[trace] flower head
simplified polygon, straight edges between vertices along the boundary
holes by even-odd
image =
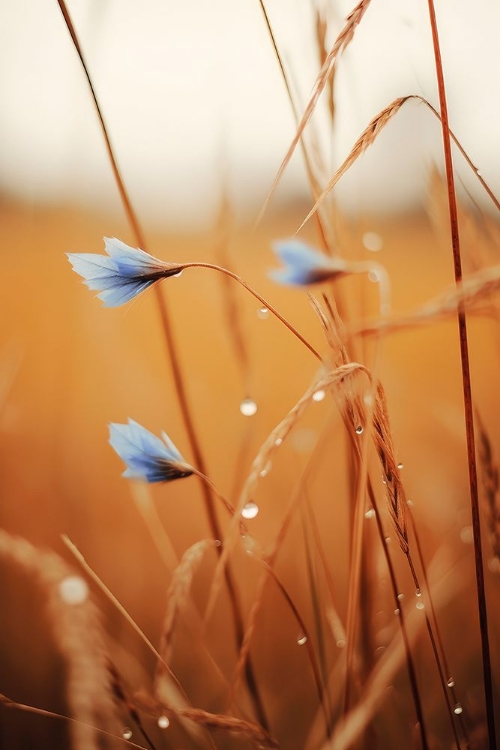
[[[126,463],[127,469],[122,475],[129,478],[142,478],[151,483],[156,482],[165,482],[188,476],[193,473],[193,468],[186,463],[173,443],[166,434],[162,432],[162,440],[133,420],[129,419],[127,424],[111,424],[109,442],[119,456]]]
[[[127,302],[156,282],[163,278],[174,275],[183,269],[182,265],[162,261],[139,249],[132,248],[115,238],[104,238],[106,255],[83,253],[67,253],[68,257],[75,272],[82,276],[86,285],[92,290],[101,292],[97,296],[104,301],[105,306],[112,307],[118,306]]]
[[[273,250],[283,263],[285,268],[272,271],[269,276],[280,283],[292,285],[307,285],[322,282],[347,273],[347,265],[345,261],[339,258],[333,259],[297,240],[292,239],[273,243]]]

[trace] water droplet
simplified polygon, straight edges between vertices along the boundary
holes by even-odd
[[[180,271],[174,274],[173,273],[173,277],[178,278],[183,274],[183,269],[180,270]]]
[[[417,597],[421,597],[422,595],[422,593],[420,589],[418,587],[415,592],[415,596]]]
[[[387,536],[386,538],[385,536],[385,541],[386,545],[390,544],[391,542],[391,537]]]
[[[247,416],[252,416],[256,414],[258,408],[256,403],[250,398],[246,398],[241,401],[240,406],[240,411],[242,415]]]
[[[215,546],[217,547],[221,547],[222,545],[222,544],[221,540],[217,539],[215,541]]]
[[[381,236],[375,232],[370,231],[363,234],[362,239],[362,243],[365,249],[375,252],[380,251],[383,247],[383,240]]]
[[[304,645],[307,641],[307,637],[305,634],[301,634],[297,639],[297,644],[300,645]]]
[[[454,712],[457,716],[458,715],[462,714],[463,710],[463,709],[460,703],[458,703],[455,705]]]
[[[259,508],[257,504],[252,501],[248,502],[243,508],[241,512],[242,517],[248,520],[254,519],[259,513]]]
[[[247,533],[242,536],[242,539],[245,551],[249,555],[253,555],[255,551],[257,546],[255,538],[251,535]]]
[[[372,507],[365,512],[365,518],[370,519],[375,517],[375,511]]]
[[[64,603],[71,605],[79,605],[87,600],[89,593],[89,589],[85,580],[79,576],[74,575],[64,578],[59,585],[59,594]]]
[[[397,599],[400,601],[402,601],[404,598],[404,594],[402,593],[400,593],[397,595]]]
[[[394,611],[394,613],[397,617],[400,613],[400,610],[401,609],[397,608]]]
[[[397,464],[397,468],[400,470],[402,470],[404,467],[403,462],[402,464],[401,462]]]
[[[168,728],[170,724],[170,721],[168,717],[164,715],[161,715],[158,719],[157,723],[159,728],[164,729]]]
[[[268,461],[267,463],[259,473],[259,476],[263,478],[267,476],[271,470],[272,466],[272,462]]]
[[[278,447],[283,444],[283,439],[281,438],[277,438],[275,441],[275,445]]]
[[[259,319],[264,320],[268,318],[269,316],[269,312],[268,308],[264,307],[262,307],[257,311],[257,315]]]
[[[447,682],[447,686],[450,688],[452,688],[454,687],[455,683],[454,679],[450,677]]]
[[[419,601],[419,602],[415,603],[417,604],[415,605],[418,610],[422,610],[426,607],[425,606],[424,602]]]
[[[414,504],[412,500],[407,500],[407,506],[411,508],[414,507]]]
[[[375,270],[372,270],[368,272],[368,280],[374,283],[378,283],[380,280],[380,276],[379,272]]]
[[[361,435],[363,432],[363,426],[360,425],[355,428],[355,430],[356,434]]]
[[[338,639],[336,642],[336,646],[339,648],[345,648],[346,644],[346,640],[344,639]]]
[[[128,727],[125,727],[122,731],[122,736],[124,739],[129,740],[132,738],[133,734],[132,730]]]
[[[327,393],[323,390],[319,390],[314,393],[312,397],[313,401],[318,402],[319,402],[323,401]]]
[[[472,544],[473,542],[473,531],[472,526],[468,525],[470,526],[465,526],[461,529],[460,533],[460,537],[461,541],[465,544]]]

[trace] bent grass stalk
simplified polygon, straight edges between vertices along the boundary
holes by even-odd
[[[183,419],[196,465],[200,472],[206,475],[205,462],[192,417],[189,403],[180,368],[177,350],[166,302],[159,288],[155,286],[155,293],[177,394]],[[141,229],[124,184],[110,140],[107,127],[87,66],[80,43],[64,0],[57,1],[84,71],[93,99],[115,179],[126,213],[139,245],[146,251],[146,247]],[[225,566],[225,578],[232,609],[237,650],[241,645],[243,634],[243,623],[239,598],[230,567]],[[268,728],[268,722],[260,696],[252,665],[249,661],[246,667],[246,678],[249,691],[258,719],[264,728]],[[210,490],[206,483],[202,483],[202,490],[209,526],[214,539],[221,539],[222,536]]]
[[[335,172],[309,212],[296,231],[298,233],[318,210],[329,193],[363,153],[374,143],[380,133],[406,102],[413,100],[420,101],[441,121],[442,126],[446,131],[448,139],[452,138],[467,163],[498,210],[500,210],[500,203],[493,192],[476,167],[459,141],[449,128],[448,120],[443,118],[431,104],[423,96],[412,94],[397,98],[381,111],[373,118],[355,143],[348,155]]]

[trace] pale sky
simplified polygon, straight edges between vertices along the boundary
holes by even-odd
[[[127,184],[141,218],[163,227],[201,226],[212,221],[226,164],[231,192],[239,211],[252,216],[260,207],[294,133],[294,122],[258,0],[143,0],[70,0],[68,6],[79,34]],[[121,209],[84,77],[55,0],[3,0],[0,4],[0,189],[32,201]],[[414,93],[422,94],[437,106],[434,65],[425,0],[373,0],[348,50],[338,65],[336,80],[336,123],[333,139],[325,126],[325,111],[320,109],[315,122],[330,171],[339,164],[372,117],[396,97]],[[500,58],[497,39],[500,28],[500,4],[494,0],[436,0],[452,126],[491,187],[500,193],[499,102]],[[352,212],[399,210],[417,206],[425,199],[428,170],[441,154],[439,123],[422,107],[412,103],[401,110],[379,141],[334,191],[341,207]],[[266,0],[279,45],[304,104],[318,72],[312,0]],[[276,198],[277,205],[309,195],[299,151]],[[337,1],[319,5],[330,8],[331,44],[355,2]],[[458,156],[457,172],[477,198],[482,195]]]

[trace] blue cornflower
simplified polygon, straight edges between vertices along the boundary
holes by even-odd
[[[294,285],[308,285],[328,280],[348,272],[347,262],[339,258],[330,258],[322,253],[297,240],[291,239],[273,243],[273,250],[283,263],[284,268],[269,272],[272,279],[280,283]]]
[[[132,248],[116,238],[104,238],[105,248],[108,256],[96,254],[82,253],[67,253],[69,259],[75,272],[82,276],[86,285],[92,290],[101,292],[97,296],[102,299],[106,307],[114,307],[125,303],[161,279],[177,274],[183,269],[184,265],[165,262],[139,249]]]
[[[165,482],[188,476],[194,473],[193,467],[186,463],[173,443],[166,434],[162,432],[162,440],[133,420],[129,419],[127,424],[111,424],[109,442],[119,456],[126,463],[127,468],[122,476],[130,478],[142,478],[151,483],[158,482]]]

